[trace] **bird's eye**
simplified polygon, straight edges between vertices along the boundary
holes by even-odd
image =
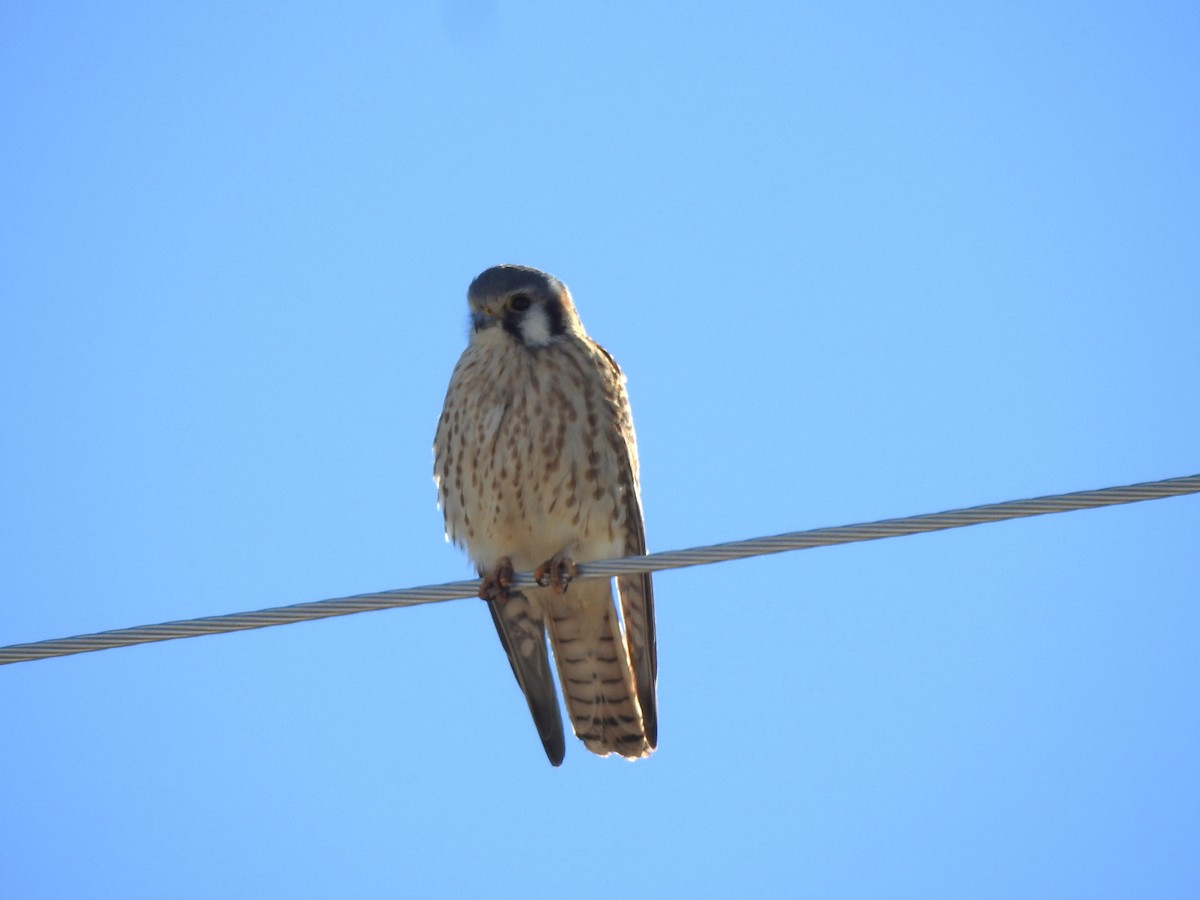
[[[509,302],[509,306],[512,310],[520,312],[528,309],[531,303],[530,298],[524,294],[517,294],[512,297]]]

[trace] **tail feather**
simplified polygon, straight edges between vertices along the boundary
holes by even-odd
[[[569,717],[576,734],[592,752],[603,756],[614,752],[629,759],[647,756],[654,748],[654,740],[647,733],[646,723],[639,700],[640,687],[634,675],[627,644],[622,634],[609,581],[577,581],[561,596],[546,592],[540,598],[546,611],[551,643]]]

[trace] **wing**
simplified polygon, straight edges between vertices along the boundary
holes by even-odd
[[[618,576],[617,586],[625,628],[625,638],[632,666],[648,744],[651,749],[657,747],[657,707],[656,696],[657,656],[652,584],[650,573]],[[624,555],[644,554],[646,550],[644,531],[639,500],[633,492],[629,501],[628,528]]]
[[[648,745],[653,750],[657,744],[657,706],[656,695],[657,661],[656,637],[652,584],[650,573],[619,576],[616,581],[625,628],[625,640],[631,662]],[[599,344],[594,344],[611,367],[615,376],[612,381],[614,393],[611,402],[615,405],[617,427],[623,450],[623,465],[620,476],[626,488],[623,493],[626,530],[624,555],[639,555],[647,553],[639,484],[639,468],[635,435],[623,374],[614,359]]]
[[[517,681],[524,694],[546,753],[552,765],[558,766],[562,763],[565,752],[564,731],[548,655],[543,619],[535,614],[529,600],[523,593],[513,591],[502,607],[494,601],[488,601],[488,606]]]

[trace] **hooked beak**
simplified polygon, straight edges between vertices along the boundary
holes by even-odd
[[[497,323],[495,308],[489,305],[472,314],[472,327],[475,332],[481,331]]]

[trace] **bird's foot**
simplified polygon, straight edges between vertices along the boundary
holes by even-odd
[[[577,575],[577,565],[564,550],[557,554],[549,560],[543,563],[534,570],[534,577],[538,585],[544,587],[549,587],[557,594],[565,593],[571,581]]]
[[[494,566],[483,575],[479,590],[479,598],[486,600],[493,601],[501,605],[507,603],[509,596],[509,589],[511,585],[514,571],[511,561],[508,557],[504,557]]]

